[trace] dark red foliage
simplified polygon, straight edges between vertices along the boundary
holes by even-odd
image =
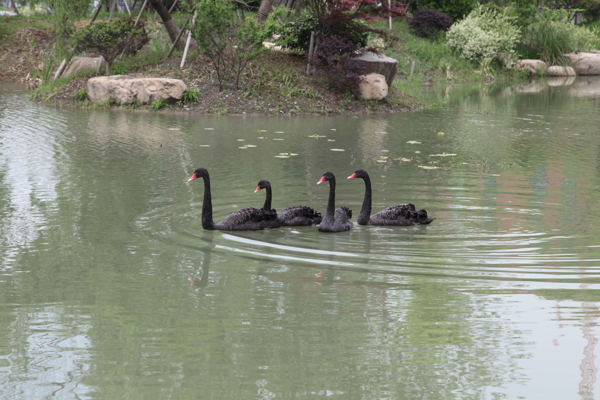
[[[436,10],[422,8],[414,11],[412,18],[409,22],[410,27],[414,34],[421,37],[428,38],[433,36],[441,31],[446,31],[452,26],[452,19],[444,13]]]
[[[342,92],[347,92],[354,93],[357,89],[360,82],[360,76],[363,72],[363,66],[353,58],[356,56],[356,45],[350,40],[334,36],[330,36],[320,41],[315,58],[316,63],[326,75],[329,86],[333,89]]]

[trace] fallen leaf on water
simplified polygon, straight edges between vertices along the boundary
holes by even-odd
[[[390,157],[386,156],[379,156],[380,159],[387,159]]]
[[[327,137],[325,136],[320,135],[314,134],[316,135],[309,135],[308,137],[320,138],[321,137]]]
[[[284,133],[284,131],[276,131],[273,133],[280,134]]]
[[[395,158],[392,160],[406,162],[411,162],[412,160],[413,159],[405,158]]]
[[[281,155],[277,155],[274,157],[279,158],[290,158],[289,156]]]
[[[260,139],[267,139],[267,137],[266,136],[263,136],[259,137],[256,138]]]
[[[243,142],[246,140],[244,139],[237,139],[238,142]]]
[[[439,169],[439,167],[437,166],[424,166],[420,165],[417,167],[424,169],[432,170],[433,169]]]
[[[289,152],[285,152],[283,153],[279,153],[280,156],[296,156],[299,154]]]
[[[279,141],[283,141],[285,139],[281,138],[274,138],[273,140]]]
[[[443,132],[438,132],[437,135],[442,136],[446,133]]]
[[[335,142],[335,139],[328,139],[328,142]]]
[[[386,160],[380,159],[378,160],[376,160],[376,162],[383,163],[388,162]]]
[[[386,134],[388,133],[384,131],[381,131],[377,132],[373,132],[376,134]]]
[[[381,152],[389,152],[389,150],[381,150]]]
[[[168,128],[169,131],[178,131],[181,129],[179,128]]]
[[[335,151],[342,152],[346,150],[342,149],[329,149],[332,151]]]
[[[210,145],[201,145],[198,147],[210,147]]]
[[[421,144],[421,142],[415,141],[414,141],[410,140],[412,141],[408,141],[405,143],[410,144]]]
[[[240,149],[247,149],[247,147],[243,146],[241,147],[238,148]]]
[[[214,130],[214,128],[203,128],[206,130]]]
[[[416,154],[420,154],[422,152],[418,151],[415,151]]]
[[[446,157],[455,156],[458,154],[447,153],[443,153],[441,154],[430,154],[431,157]]]
[[[250,148],[251,147],[253,148],[258,146],[254,145],[246,145],[246,147]]]
[[[336,131],[336,128],[333,128],[330,130],[335,131]]]
[[[258,132],[267,132],[267,130],[263,130],[262,129],[258,130]]]

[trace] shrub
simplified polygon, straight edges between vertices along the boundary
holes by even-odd
[[[598,39],[596,35],[586,28],[577,26],[573,23],[567,20],[561,20],[545,19],[543,18],[527,26],[524,31],[522,44],[527,49],[535,56],[550,64],[563,63],[563,54],[571,52],[589,50],[598,45]]]
[[[511,67],[515,62],[514,58],[516,44],[520,38],[520,31],[506,14],[496,12],[484,7],[479,7],[474,10],[463,20],[451,26],[447,34],[448,45],[454,50],[459,52],[463,58],[479,61],[488,58],[494,60],[502,61],[507,67]]]
[[[417,36],[427,38],[431,37],[442,31],[447,31],[452,24],[452,19],[447,15],[440,11],[423,8],[415,11],[409,23],[409,25],[413,33]]]
[[[239,88],[240,78],[249,61],[257,57],[263,49],[262,43],[264,39],[264,34],[254,18],[248,17],[240,22],[234,19],[233,3],[227,0],[200,0],[197,4],[198,15],[201,16],[192,31],[193,37],[197,40],[200,52],[210,59],[217,75],[219,89],[223,90],[225,84],[229,82],[234,84],[235,88]]]
[[[106,62],[106,74],[110,74],[110,66],[117,56],[123,53],[135,54],[147,43],[149,39],[143,25],[134,28],[134,22],[130,19],[117,19],[111,22],[96,22],[91,25],[86,26],[75,32],[71,35],[71,39],[74,49],[77,53],[88,50],[96,52],[103,56]]]
[[[321,41],[315,56],[317,66],[321,67],[327,78],[329,86],[333,89],[342,92],[348,92],[355,93],[360,82],[360,76],[363,71],[363,65],[353,58],[356,54],[356,44],[347,39],[335,36],[331,36]]]
[[[455,21],[461,20],[464,16],[469,14],[477,5],[477,0],[418,0],[417,2],[418,8],[425,8],[440,11],[451,17]]]

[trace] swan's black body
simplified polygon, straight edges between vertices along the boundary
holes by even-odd
[[[330,186],[330,190],[328,203],[326,213],[319,226],[318,230],[322,232],[338,232],[350,230],[353,226],[351,219],[352,215],[352,211],[346,207],[340,207],[335,210],[335,188],[336,184],[335,177],[330,171],[324,173],[318,184],[329,181]]]
[[[204,229],[211,230],[243,231],[268,229],[280,227],[281,225],[277,218],[277,213],[273,210],[268,210],[252,208],[247,208],[236,211],[231,214],[218,223],[213,223],[211,192],[209,175],[207,170],[203,168],[198,168],[187,182],[203,177],[204,183],[204,196],[202,208],[202,225]]]
[[[281,226],[312,226],[320,223],[322,219],[321,213],[317,212],[313,208],[306,206],[292,206],[282,209],[276,214]],[[263,208],[265,210],[271,210],[272,192],[270,182],[266,180],[260,180],[258,183],[255,193],[262,189],[266,189],[266,196]]]
[[[417,211],[414,204],[407,204],[391,206],[372,216],[371,217],[372,199],[372,194],[370,178],[366,171],[359,169],[352,175],[347,178],[363,178],[365,185],[365,194],[361,210],[357,220],[359,225],[399,226],[423,225],[430,224],[435,218],[428,217],[427,213],[424,209]]]

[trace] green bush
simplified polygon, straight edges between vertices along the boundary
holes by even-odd
[[[196,5],[200,17],[192,31],[193,37],[197,40],[200,52],[210,59],[217,75],[220,90],[223,90],[225,84],[232,83],[238,90],[241,76],[249,61],[257,57],[264,48],[261,43],[265,40],[265,33],[253,17],[248,17],[242,22],[237,21],[234,17],[233,3],[227,0],[200,0]]]
[[[529,53],[549,64],[563,63],[563,55],[570,52],[590,50],[598,45],[598,37],[591,31],[583,27],[577,26],[572,22],[565,20],[555,20],[543,18],[525,27],[522,43]]]
[[[278,33],[280,36],[277,43],[290,49],[295,50],[301,53],[308,53],[310,42],[311,32],[319,30],[319,21],[318,17],[310,13],[306,13],[295,19],[284,24],[280,29]],[[345,21],[336,21],[328,27],[328,34],[322,39],[333,36],[351,41],[358,47],[366,47],[368,40],[368,32],[354,28],[363,23],[355,20]]]
[[[110,74],[110,66],[115,59],[122,53],[136,54],[149,40],[148,36],[143,26],[134,27],[134,22],[130,19],[118,19],[111,22],[96,22],[91,25],[86,26],[73,33],[70,38],[71,42],[76,53],[87,51],[93,51],[103,56],[106,62],[106,73]]]
[[[469,14],[477,5],[477,0],[417,0],[417,8],[425,8],[440,11],[451,17],[453,21],[457,21],[463,18],[464,16]]]
[[[485,7],[479,7],[474,10],[463,20],[453,24],[447,33],[448,45],[454,50],[460,53],[463,58],[475,61],[490,59],[502,62],[506,66],[510,68],[515,62],[515,49],[521,35],[519,30],[514,23],[506,14],[497,12]]]

